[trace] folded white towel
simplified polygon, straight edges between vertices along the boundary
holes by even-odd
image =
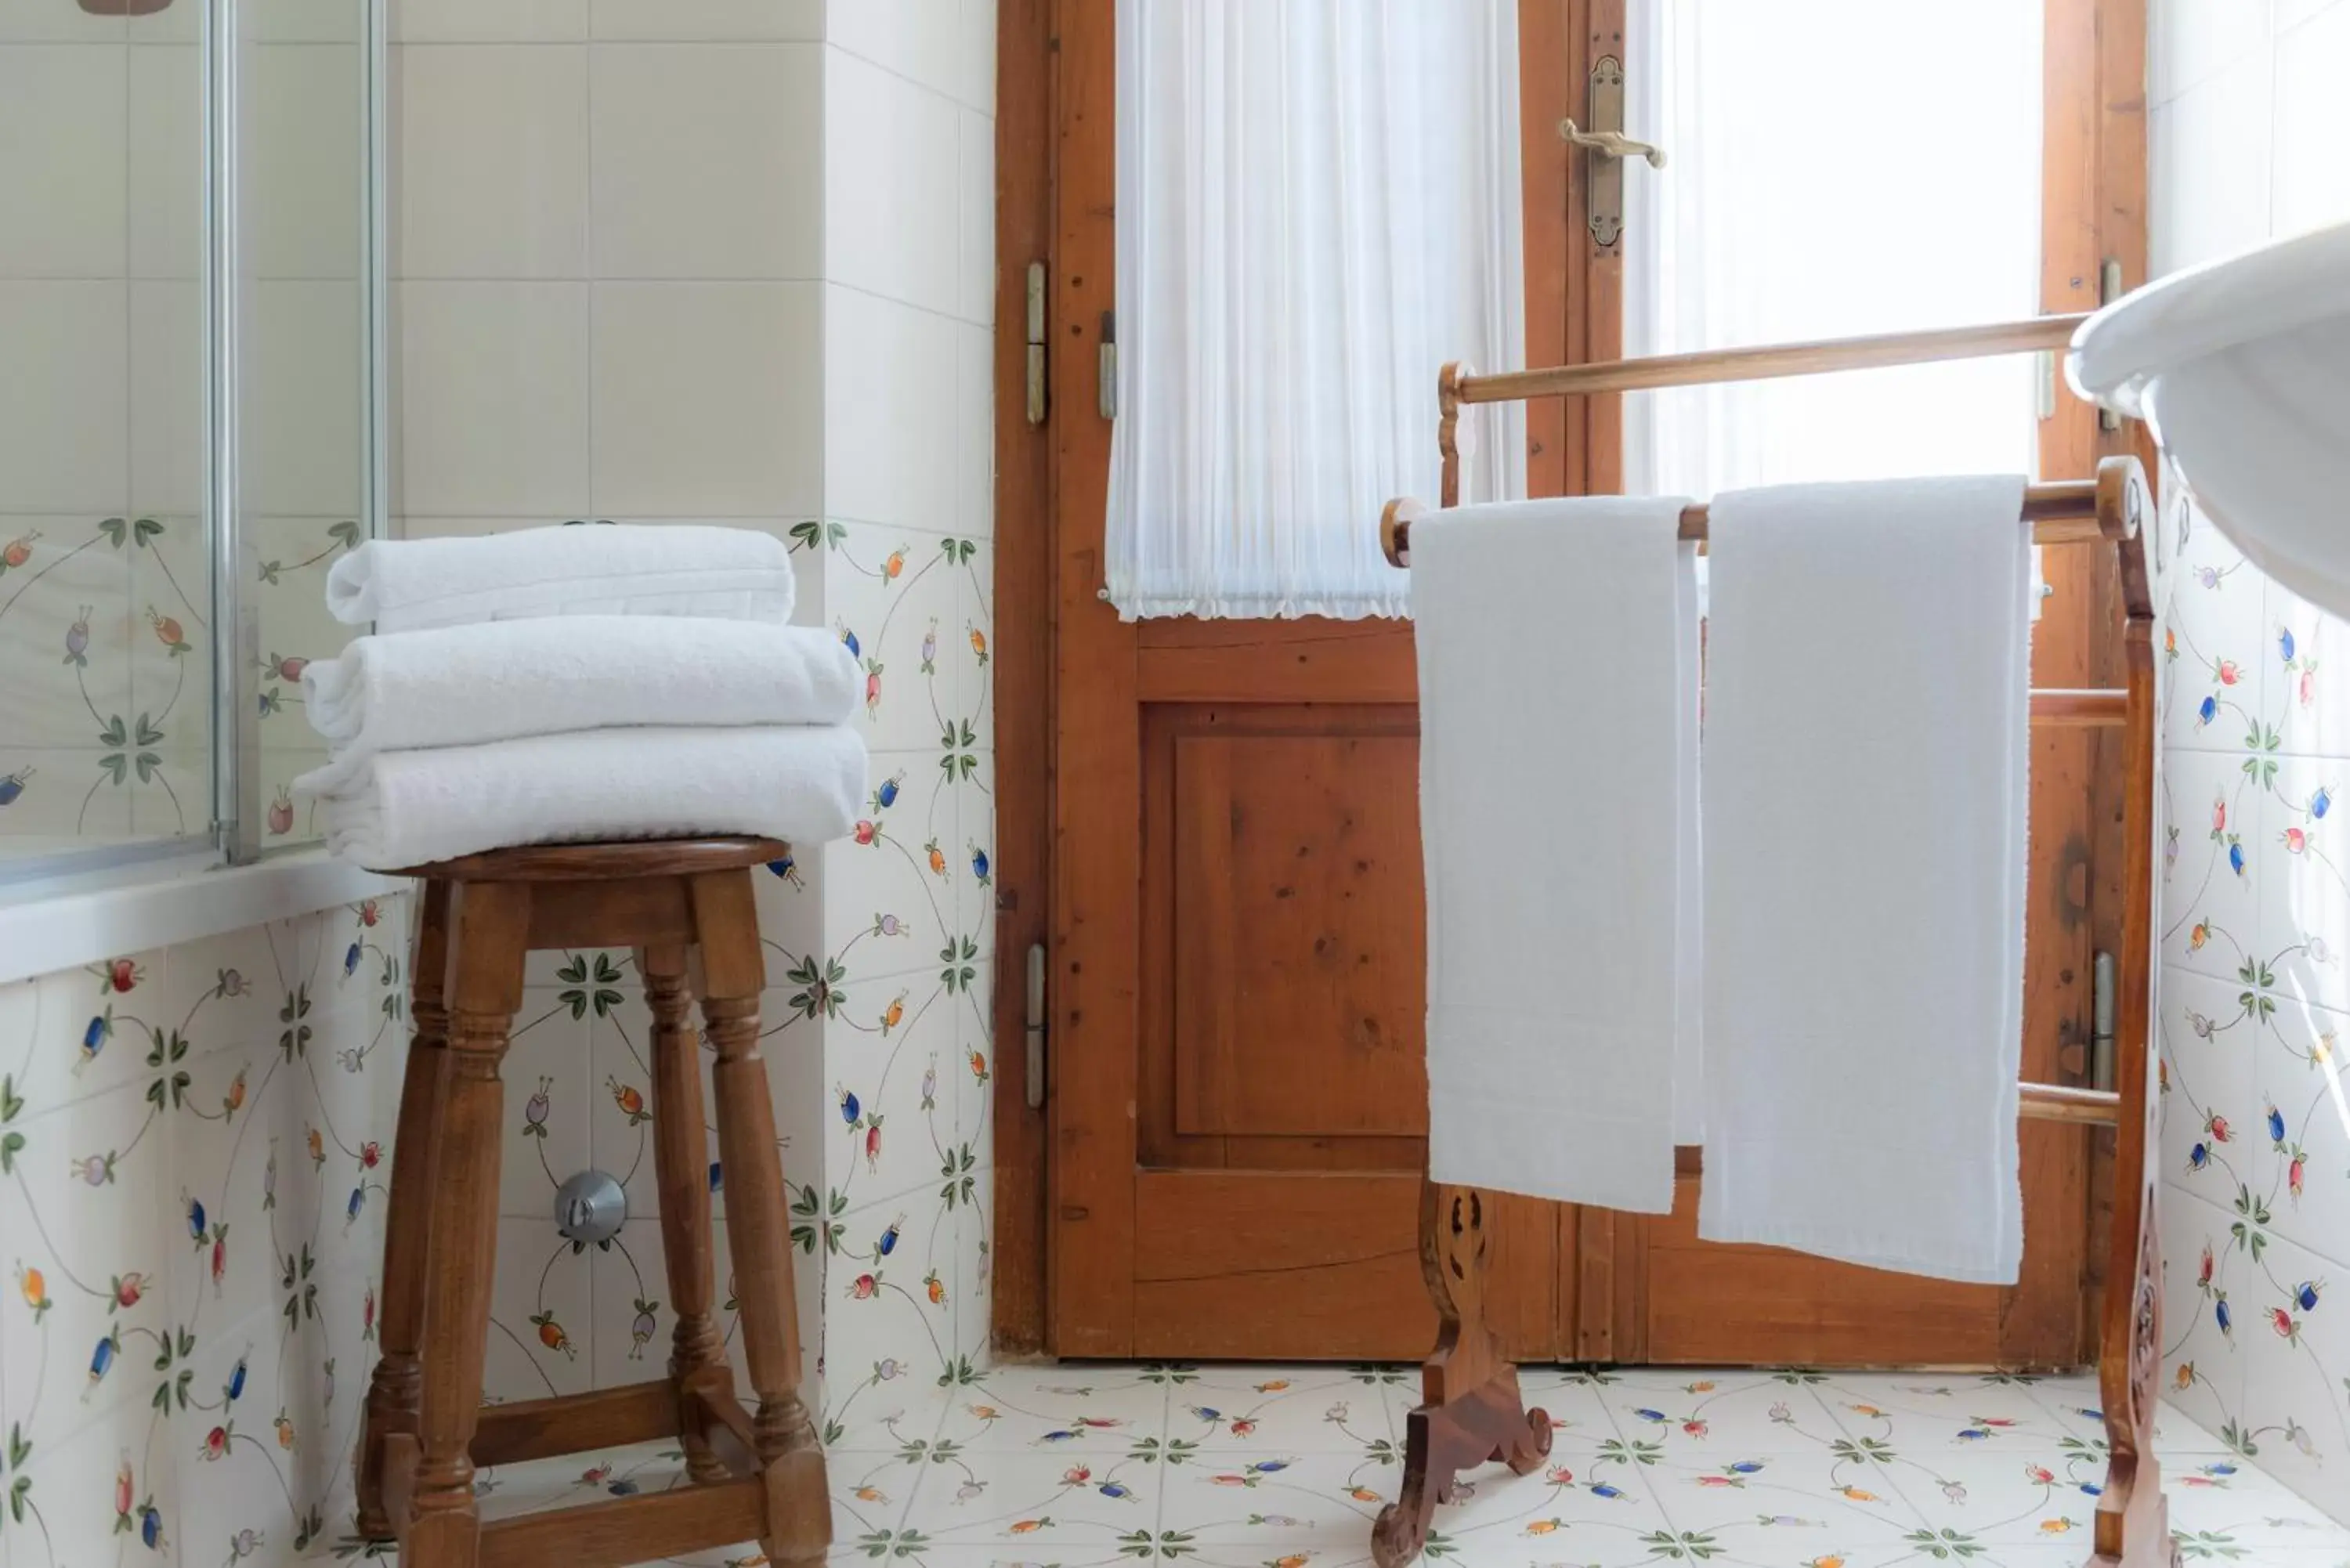
[[[508,846],[736,834],[759,835],[811,846],[848,834],[866,788],[867,753],[858,733],[844,725],[716,729],[645,728],[588,731],[425,751],[387,753],[333,763],[294,781],[296,792],[319,798],[329,850],[366,867],[391,870]]]
[[[855,711],[860,676],[856,660],[836,636],[823,630],[720,619],[580,616],[492,622],[359,638],[335,659],[311,663],[301,675],[307,720],[341,755],[478,743],[534,734],[635,725],[839,724]]]
[[[1673,1199],[1673,1106],[1682,802],[1683,711],[1695,703],[1694,561],[1676,542],[1681,500],[1586,498],[1468,507],[1424,516],[1413,524],[1411,593],[1419,667],[1421,825],[1426,870],[1430,1174],[1437,1179],[1641,1212],[1669,1212]]]
[[[1778,1244],[1835,1259],[1956,1281],[2010,1283],[2018,1277],[2022,1233],[2017,1142],[2028,753],[2030,551],[2019,477],[1791,487],[1726,494],[1713,503],[1704,833],[1706,1139],[1699,1233],[1707,1240]]]
[[[696,616],[778,623],[789,620],[794,602],[794,576],[785,543],[756,530],[686,524],[626,525],[597,524],[542,527],[485,536],[366,543],[337,562],[328,576],[328,612],[346,624],[373,623],[381,633],[494,620],[577,614]]]

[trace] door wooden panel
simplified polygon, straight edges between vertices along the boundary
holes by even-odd
[[[1859,1360],[1880,1365],[1991,1365],[2002,1361],[1999,1288],[1939,1283],[1762,1247],[1701,1242],[1695,1232],[1699,1179],[1686,1176],[1677,1182],[1676,1210],[1669,1217],[1618,1218],[1618,1225],[1632,1231],[1641,1273],[1635,1336],[1638,1361],[1701,1366],[1750,1363],[1806,1365]],[[1726,1301],[1721,1287],[1734,1279],[1735,1296]]]
[[[1407,713],[1386,733],[1216,732],[1214,710],[1197,715],[1209,732],[1174,734],[1166,791],[1172,803],[1172,886],[1144,890],[1170,901],[1176,1133],[1187,1137],[1418,1135],[1425,1132],[1424,1082],[1417,1044],[1425,1007],[1423,974],[1395,958],[1414,950],[1423,921],[1416,809],[1417,741]]]

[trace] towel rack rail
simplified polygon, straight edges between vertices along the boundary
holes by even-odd
[[[2018,1086],[2021,1118],[2116,1129],[2110,1256],[2099,1323],[2101,1400],[2109,1456],[2091,1544],[2093,1568],[2171,1568],[2176,1560],[2152,1438],[2160,1364],[2162,1260],[2156,1207],[2153,1072],[2149,1023],[2153,849],[2154,618],[2140,525],[2151,513],[2145,473],[2134,456],[2105,458],[2095,478],[2029,486],[2021,513],[2041,545],[2097,544],[2113,551],[2117,572],[2125,689],[2033,691],[2031,717],[2036,725],[2121,727],[2125,863],[2114,1090],[2026,1083]],[[1438,1345],[1422,1367],[1422,1404],[1409,1416],[1405,1472],[1398,1501],[1380,1513],[1371,1535],[1378,1568],[1400,1568],[1420,1552],[1440,1499],[1451,1496],[1459,1471],[1497,1459],[1523,1476],[1541,1465],[1551,1445],[1550,1417],[1523,1405],[1516,1376],[1483,1313],[1487,1204],[1477,1189],[1422,1182],[1419,1246],[1424,1275],[1440,1316]],[[1458,419],[1464,404],[1774,377],[2059,348],[2084,317],[2054,317],[1986,326],[1478,376],[1454,363],[1439,379],[1443,505],[1459,504]],[[1428,509],[1406,498],[1389,503],[1379,523],[1382,547],[1392,565],[1409,566],[1410,524]],[[1706,539],[1707,508],[1684,510],[1680,538]]]
[[[2033,524],[2033,542],[2043,545],[2064,545],[2104,541],[2098,524],[2096,480],[2047,482],[2026,487],[2021,519]],[[1430,513],[1426,504],[1409,496],[1390,501],[1383,511],[1380,525],[1380,546],[1390,566],[1409,566],[1409,534],[1413,522]],[[1699,543],[1701,554],[1710,537],[1710,505],[1701,503],[1690,504],[1682,511],[1679,536],[1682,541]]]

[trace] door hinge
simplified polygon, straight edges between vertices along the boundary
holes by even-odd
[[[1114,311],[1103,311],[1100,317],[1100,340],[1097,363],[1097,407],[1102,419],[1114,421],[1118,411],[1118,353]]]
[[[1047,415],[1046,348],[1046,268],[1042,261],[1031,261],[1026,270],[1025,418],[1030,426],[1042,425]]]
[[[1024,1098],[1031,1110],[1041,1108],[1045,1102],[1046,1084],[1045,1029],[1045,948],[1041,942],[1030,945],[1026,956]]]
[[[2034,356],[2036,415],[2041,421],[2054,419],[2057,410],[2057,360],[2054,351],[2043,350]]]
[[[2113,953],[2099,950],[2093,955],[2093,1014],[2088,1086],[2101,1090],[2114,1090],[2117,1085],[2115,1033],[2116,965]]]

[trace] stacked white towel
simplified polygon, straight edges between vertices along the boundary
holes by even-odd
[[[790,627],[794,577],[785,545],[764,533],[715,527],[598,525],[536,529],[483,538],[369,543],[339,562],[328,577],[328,610],[347,624],[376,620],[378,631],[302,672],[307,714],[331,748],[329,763],[295,781],[295,790],[318,802],[330,850],[371,867],[393,869],[513,845],[741,833],[814,844],[847,834],[865,789],[867,753],[850,721],[860,681],[854,656],[828,633]]]

